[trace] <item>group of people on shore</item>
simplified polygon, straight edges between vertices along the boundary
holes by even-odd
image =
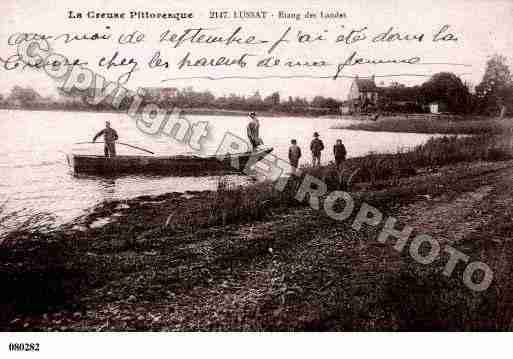
[[[251,112],[249,115],[250,120],[247,127],[247,136],[254,151],[258,146],[263,144],[263,142],[259,136],[259,131],[260,125],[255,112]],[[312,166],[316,167],[320,166],[322,152],[325,148],[323,141],[321,140],[318,132],[314,132],[312,142],[311,140],[310,148],[312,155]],[[301,148],[298,145],[296,139],[292,139],[288,155],[292,170],[292,174],[295,174],[299,165],[299,161],[302,156]],[[341,139],[337,139],[335,144],[333,147],[333,152],[337,169],[341,171],[343,161],[346,159],[347,151]]]
[[[322,152],[325,148],[323,141],[318,137],[320,137],[318,132],[314,132],[312,140],[310,144],[310,148],[312,156],[312,166],[316,167],[320,166],[321,162],[321,158]],[[299,165],[299,160],[302,156],[301,149],[297,144],[296,140],[292,138],[291,143],[288,155],[290,163],[292,167],[292,172],[294,175]],[[343,162],[346,158],[347,152],[344,144],[343,144],[341,139],[337,139],[335,144],[333,147],[333,152],[337,169],[340,170],[342,169]]]

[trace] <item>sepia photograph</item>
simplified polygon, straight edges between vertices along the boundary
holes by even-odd
[[[361,344],[399,332],[435,333],[462,332],[510,332],[513,328],[513,10],[512,0],[343,1],[234,1],[48,0],[2,0],[0,7],[0,311],[3,353],[38,352],[43,355],[71,353],[44,340],[66,342],[67,334],[77,345],[87,332],[98,333],[79,346],[107,354],[92,343],[127,332],[138,332],[124,342],[143,343],[149,332],[160,332],[157,340],[178,340],[177,332],[187,332],[188,348],[210,341],[259,347],[259,334],[282,333],[311,349],[316,340],[351,341],[336,333],[365,332]],[[41,337],[41,332],[58,332],[57,337]],[[311,332],[330,332],[314,340]],[[280,346],[279,336],[266,338]],[[335,354],[312,352],[321,357]]]

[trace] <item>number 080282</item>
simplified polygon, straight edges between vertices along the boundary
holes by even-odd
[[[25,351],[38,352],[40,348],[40,347],[39,343],[10,343],[9,346],[9,351]]]

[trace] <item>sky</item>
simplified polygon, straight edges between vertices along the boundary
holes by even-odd
[[[335,65],[344,62],[353,51],[366,58],[407,58],[417,56],[430,65],[411,65],[399,64],[350,66],[343,70],[343,76],[378,76],[376,83],[396,81],[408,85],[420,84],[437,72],[448,71],[461,75],[462,80],[477,86],[482,77],[487,59],[495,53],[513,57],[513,1],[493,0],[412,1],[394,0],[387,1],[367,0],[346,2],[338,1],[259,1],[257,5],[246,0],[203,1],[133,0],[91,0],[87,1],[49,0],[43,2],[28,0],[2,0],[0,7],[0,57],[5,58],[16,53],[16,48],[8,44],[8,37],[17,32],[50,34],[103,32],[112,33],[114,39],[119,33],[137,30],[146,34],[146,40],[139,44],[121,46],[114,41],[76,42],[66,45],[61,41],[51,42],[52,49],[71,59],[78,58],[88,60],[90,69],[113,81],[123,72],[97,67],[98,58],[111,56],[117,49],[123,57],[138,59],[140,68],[125,86],[130,88],[167,86],[180,88],[191,86],[196,90],[208,90],[219,96],[234,93],[248,95],[258,91],[264,96],[278,90],[282,97],[297,96],[311,98],[317,95],[345,99],[351,82],[349,78],[330,79],[304,78],[231,79],[215,80],[201,79],[161,81],[166,78],[204,76],[293,76],[297,75],[320,76],[332,75],[334,69],[263,69],[209,68],[177,70],[175,65],[189,50],[193,57],[238,57],[245,52],[254,54],[256,59],[264,57],[268,45],[243,47],[185,45],[177,49],[167,44],[158,42],[159,35],[166,30],[179,33],[188,27],[215,27],[220,34],[229,34],[238,26],[243,26],[242,33],[270,41],[277,40],[290,25],[292,35],[302,32],[325,34],[328,40],[307,45],[294,42],[279,45],[272,54],[281,59],[299,59],[303,61],[325,60]],[[273,18],[266,20],[249,19],[244,21],[232,19],[214,21],[207,18],[210,10],[265,10],[276,15],[278,11],[300,13],[326,11],[347,13],[347,19],[330,20],[326,19],[296,21]],[[193,11],[194,19],[189,22],[169,20],[118,20],[68,19],[68,11],[128,12],[133,10],[162,12]],[[27,69],[23,71],[6,71],[0,68],[0,93],[7,93],[14,85],[31,86],[44,95],[55,95],[58,84],[43,72]],[[426,42],[406,41],[374,44],[364,41],[351,45],[335,44],[332,40],[339,34],[366,26],[369,36],[385,31],[390,27],[403,34],[425,33]],[[432,33],[447,23],[459,41],[436,43],[431,41]],[[146,64],[156,50],[172,65],[170,69],[148,69]],[[427,77],[410,76],[386,77],[379,76],[405,73],[423,74]]]

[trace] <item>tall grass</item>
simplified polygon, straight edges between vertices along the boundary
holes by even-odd
[[[294,198],[299,179],[289,180],[283,191],[277,189],[271,181],[260,182],[250,186],[235,185],[229,181],[227,177],[221,176],[218,180],[217,190],[212,192],[207,200],[196,206],[187,206],[179,213],[175,213],[168,219],[166,226],[168,230],[181,231],[195,231],[199,228],[221,225],[227,225],[241,222],[261,220],[271,215],[300,204]]]
[[[0,299],[0,330],[5,330],[7,323],[20,313],[46,313],[55,305],[60,305],[70,300],[80,289],[80,285],[88,272],[84,271],[82,275],[68,268],[72,257],[66,247],[71,242],[65,241],[58,242],[51,232],[56,229],[54,217],[46,213],[31,211],[26,209],[16,210],[10,210],[4,201],[0,206],[0,285],[2,292]]]
[[[500,134],[511,128],[510,120],[480,119],[473,119],[456,121],[444,119],[412,118],[402,117],[386,117],[375,122],[364,122],[347,126],[333,126],[334,129],[345,129],[371,131],[394,132],[416,133],[437,134],[466,134],[471,135],[496,134]]]
[[[262,219],[269,214],[269,209],[278,210],[282,208],[288,207],[294,204],[293,198],[294,196],[295,181],[289,181],[284,191],[277,190],[271,182],[260,183],[249,187],[237,186],[230,186],[222,181],[217,191],[213,193],[213,200],[208,208],[210,224],[224,224],[228,223],[228,219],[237,221]]]
[[[494,161],[503,160],[511,158],[511,150],[509,147],[509,141],[508,137],[488,136],[476,136],[459,138],[455,137],[444,137],[428,140],[426,144],[418,146],[409,154],[407,154],[408,159],[415,166],[437,166],[466,161],[475,161],[479,160]]]
[[[467,137],[445,136],[430,139],[424,144],[420,145],[409,151],[401,151],[395,154],[378,154],[372,153],[366,156],[350,159],[345,162],[341,173],[332,166],[316,168],[303,168],[303,172],[314,176],[324,181],[330,189],[348,188],[348,183],[367,182],[373,184],[381,181],[400,178],[414,175],[420,168],[444,166],[461,162],[484,161],[498,161],[512,158],[510,146],[508,137],[490,136],[471,136]],[[352,174],[351,181],[347,181]]]

